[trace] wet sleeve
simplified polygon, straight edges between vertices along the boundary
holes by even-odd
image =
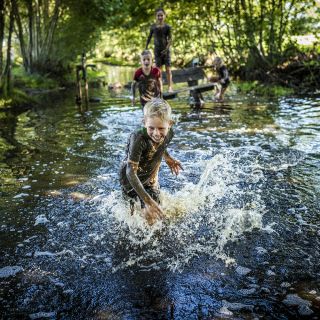
[[[150,203],[152,200],[150,196],[146,191],[143,185],[137,176],[138,164],[144,149],[144,142],[143,137],[139,135],[133,134],[130,138],[129,152],[128,157],[128,162],[126,170],[126,175],[131,186],[133,188],[145,204]]]
[[[128,155],[128,160],[132,162],[139,163],[140,161],[141,156],[145,147],[145,142],[142,136],[138,134],[132,134],[130,138],[129,144]]]
[[[223,84],[229,77],[228,71],[226,67],[223,67],[221,71],[221,74],[220,79],[222,82]]]
[[[134,74],[133,80],[136,81],[138,81],[138,70],[136,70]]]
[[[161,72],[159,68],[155,67],[154,67],[152,71],[153,77],[158,80],[158,78],[159,80],[161,76]]]
[[[229,76],[227,68],[225,67],[223,71],[223,79],[225,80],[229,78]]]

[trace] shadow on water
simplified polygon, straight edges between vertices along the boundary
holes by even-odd
[[[178,177],[173,177],[164,165],[161,170],[162,201],[166,218],[151,228],[147,227],[139,211],[132,217],[122,198],[118,181],[118,167],[123,158],[127,136],[140,125],[141,109],[129,106],[128,92],[122,91],[111,95],[101,88],[92,93],[102,98],[102,104],[92,104],[87,112],[79,113],[74,104],[73,94],[67,93],[54,97],[44,97],[44,106],[17,114],[0,113],[1,197],[1,260],[0,271],[1,313],[5,319],[164,319],[318,319],[320,311],[319,271],[319,181],[320,101],[319,97],[301,98],[287,98],[271,101],[236,95],[232,90],[225,105],[207,101],[204,108],[196,110],[188,108],[185,97],[172,101],[175,120],[175,137],[169,151],[172,155],[182,161],[185,171]]]

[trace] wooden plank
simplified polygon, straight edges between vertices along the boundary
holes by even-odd
[[[192,67],[194,68],[189,68],[174,70],[172,70],[172,78],[174,83],[181,83],[194,80],[198,80],[205,79],[206,77],[205,73],[202,68],[198,67]],[[166,72],[162,72],[162,79],[164,84],[167,84]]]
[[[174,91],[176,92],[164,92],[163,95],[163,99],[168,100],[176,98],[178,94],[178,92]]]
[[[209,91],[215,88],[216,84],[217,83],[208,83],[206,84],[205,84],[197,86],[191,87],[190,90],[191,91],[195,92],[200,93],[204,92]]]
[[[209,83],[205,84],[196,86],[182,88],[174,91],[172,92],[164,92],[163,94],[163,98],[166,100],[168,100],[176,98],[178,95],[178,93],[189,91],[191,95],[194,91],[194,93],[200,93],[212,90],[215,88],[216,84],[217,83]]]

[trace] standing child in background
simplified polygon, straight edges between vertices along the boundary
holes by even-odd
[[[144,110],[143,128],[137,130],[130,135],[126,152],[126,157],[121,167],[120,174],[120,181],[124,195],[130,200],[131,212],[133,214],[134,206],[134,200],[140,200],[142,210],[147,221],[150,225],[154,224],[156,220],[163,217],[163,212],[160,206],[160,200],[159,198],[160,192],[158,180],[158,174],[163,156],[172,173],[178,175],[182,165],[168,154],[167,147],[173,137],[171,113],[171,106],[164,100],[159,98],[155,98],[146,103]]]
[[[168,86],[168,91],[172,93],[172,87],[173,83],[172,82],[171,63],[170,48],[172,40],[171,33],[171,26],[170,26],[164,22],[166,17],[164,9],[160,8],[156,10],[156,23],[151,26],[149,35],[147,39],[146,45],[146,49],[147,49],[151,39],[154,35],[154,53],[156,66],[161,69],[162,65],[165,65],[166,69],[166,73]]]
[[[135,105],[135,100],[136,86],[138,85],[140,96],[140,100],[142,107],[150,100],[155,97],[162,97],[162,87],[161,70],[156,67],[152,67],[152,54],[150,50],[144,50],[141,54],[141,67],[135,71],[133,80],[132,85],[132,104]]]
[[[212,82],[216,82],[220,84],[220,87],[216,86],[216,93],[214,97],[218,99],[219,101],[223,101],[224,97],[224,94],[230,82],[228,71],[221,58],[220,57],[216,57],[213,62],[214,67],[217,73],[218,73],[218,77],[214,77],[210,78],[211,83]]]

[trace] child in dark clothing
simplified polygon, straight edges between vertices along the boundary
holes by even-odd
[[[147,221],[150,225],[154,224],[156,220],[163,217],[163,212],[160,206],[160,201],[159,197],[160,191],[158,181],[158,174],[163,156],[172,173],[178,175],[182,167],[180,163],[171,157],[166,149],[173,137],[171,114],[171,108],[167,102],[159,98],[155,98],[147,102],[144,108],[144,127],[136,131],[131,134],[127,146],[126,157],[120,169],[120,182],[125,196],[130,199],[131,208],[133,212],[134,200],[140,200],[142,210],[145,216]]]
[[[154,51],[156,66],[161,69],[162,65],[165,65],[168,85],[168,91],[172,93],[172,82],[171,63],[170,48],[172,39],[171,34],[171,26],[170,26],[164,22],[166,17],[164,9],[160,8],[156,10],[156,23],[151,26],[148,38],[147,37],[146,48],[147,49],[153,35],[154,37]]]
[[[138,85],[140,96],[140,100],[142,107],[149,101],[154,97],[162,97],[162,84],[161,73],[160,69],[156,67],[152,67],[152,54],[150,50],[144,50],[141,54],[141,67],[135,71],[133,80],[132,85],[132,104],[135,105],[135,100],[136,86]]]
[[[216,57],[213,62],[214,67],[217,73],[218,73],[218,77],[213,77],[209,80],[212,82],[216,82],[220,84],[220,87],[216,87],[216,92],[215,96],[219,101],[223,101],[224,97],[224,94],[230,82],[228,71],[221,58],[220,57]]]

